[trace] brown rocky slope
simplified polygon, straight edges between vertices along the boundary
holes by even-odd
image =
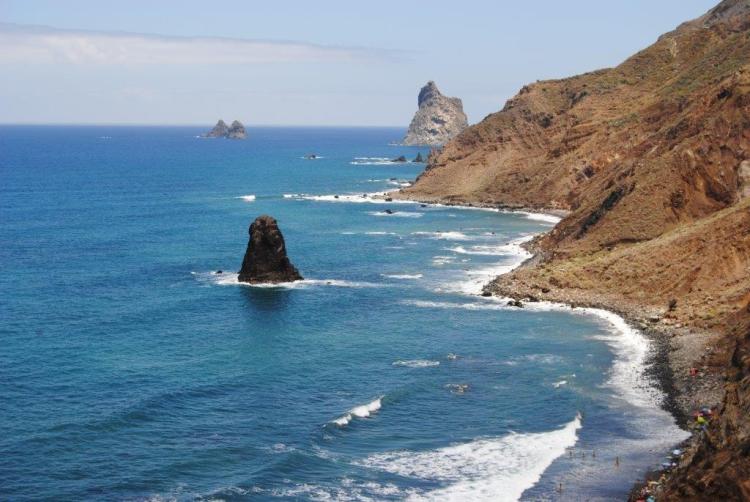
[[[618,311],[652,331],[668,334],[672,363],[684,413],[708,396],[725,394],[717,417],[672,477],[660,499],[675,500],[722,498],[729,500],[750,499],[750,340],[750,193],[750,0],[725,0],[701,18],[687,22],[616,67],[561,80],[542,81],[526,86],[498,112],[466,130],[434,155],[415,185],[394,196],[419,200],[569,211],[568,215],[549,233],[531,243],[538,256],[533,261],[487,286],[491,293],[596,305]],[[705,392],[689,394],[698,386],[683,375],[692,364],[703,369]]]

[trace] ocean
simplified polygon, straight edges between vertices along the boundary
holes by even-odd
[[[0,131],[0,334],[0,500],[608,500],[625,498],[633,482],[650,466],[658,466],[684,434],[660,405],[664,398],[647,372],[654,350],[647,340],[611,313],[544,304],[513,308],[500,299],[480,297],[481,285],[529,257],[519,243],[551,228],[556,219],[543,215],[380,201],[369,195],[407,185],[425,166],[387,161],[404,154],[409,160],[428,150],[394,145],[405,131],[391,128],[248,128],[249,140],[199,139],[200,127],[81,127],[1,126]],[[291,259],[306,280],[276,287],[249,287],[236,281],[253,218],[268,213],[278,220]]]

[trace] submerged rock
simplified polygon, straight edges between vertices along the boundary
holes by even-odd
[[[273,217],[266,215],[261,215],[249,227],[250,238],[238,278],[239,282],[254,283],[273,283],[290,282],[303,279],[301,275],[288,259],[284,239],[276,221]]]
[[[434,82],[430,80],[420,91],[418,99],[418,109],[413,118],[403,142],[406,145],[443,145],[458,134],[468,127],[468,121],[463,109],[461,99],[453,97],[447,97],[441,94]]]
[[[405,156],[402,155],[398,157],[391,160],[391,162],[398,163],[402,163],[407,162],[407,160]]]

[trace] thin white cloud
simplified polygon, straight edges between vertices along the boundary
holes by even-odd
[[[297,42],[286,42],[230,38],[165,36],[119,32],[106,32],[67,30],[48,27],[0,23],[0,64],[17,63],[35,64],[62,63],[85,65],[165,65],[292,63],[350,62],[377,59],[392,59],[396,56],[393,52],[376,49],[326,46]]]

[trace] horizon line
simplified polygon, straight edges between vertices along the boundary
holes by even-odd
[[[206,127],[210,128],[214,125],[203,123],[125,123],[67,122],[0,122],[0,127],[13,126],[24,126],[28,127],[41,126],[102,127]],[[340,127],[355,128],[397,128],[408,129],[407,125],[378,125],[356,124],[256,124],[248,125],[243,123],[243,126],[247,128],[297,127],[334,128]]]

